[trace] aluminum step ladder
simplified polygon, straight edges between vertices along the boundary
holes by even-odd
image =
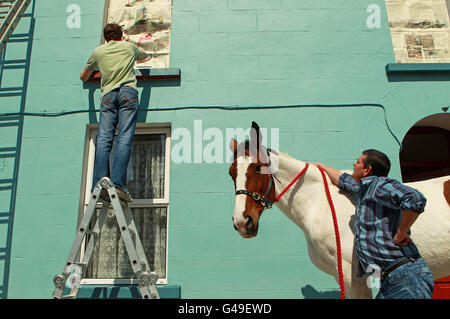
[[[21,18],[25,12],[31,1],[32,0],[0,0],[0,50],[5,46]]]
[[[101,228],[109,208],[112,204],[112,211],[116,218],[135,277],[137,278],[140,292],[143,299],[159,299],[156,283],[158,276],[155,272],[151,271],[130,210],[128,204],[129,199],[126,199],[123,192],[116,188],[109,178],[103,177],[97,184],[92,193],[84,215],[78,228],[76,237],[66,262],[62,273],[55,276],[53,280],[55,287],[53,294],[53,299],[72,299],[76,298],[80,287],[80,282],[85,276],[88,265],[96,243],[99,237]],[[90,231],[89,226],[96,212],[97,204],[99,200],[104,204],[95,223],[94,227]],[[87,235],[86,242],[86,247],[81,262],[76,262],[82,246],[83,240]],[[69,295],[63,295],[67,279],[71,277],[69,284],[70,290]]]

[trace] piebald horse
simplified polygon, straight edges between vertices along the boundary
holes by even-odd
[[[234,182],[236,192],[233,219],[234,227],[243,238],[250,238],[257,235],[259,220],[264,209],[274,204],[303,231],[306,238],[309,256],[313,264],[322,271],[332,276],[338,281],[337,252],[334,228],[329,204],[325,193],[323,177],[316,165],[310,165],[306,171],[278,201],[274,202],[276,197],[307,164],[303,161],[295,159],[284,153],[278,153],[265,148],[261,143],[262,137],[257,124],[253,122],[249,141],[240,144],[232,138],[230,148],[234,155],[234,159],[229,169],[229,173]],[[421,255],[429,265],[435,279],[450,275],[450,175],[424,181],[405,184],[422,192],[427,199],[426,209],[411,227],[411,237],[418,248]],[[357,262],[354,251],[354,239],[353,228],[355,209],[355,200],[347,194],[342,193],[337,186],[331,183],[327,176],[330,192],[335,208],[340,235],[342,254],[342,267],[346,298],[373,298],[365,276],[357,277]],[[272,168],[274,162],[279,164],[276,170]],[[252,151],[251,145],[256,145],[256,152]],[[262,173],[263,169],[272,173]]]

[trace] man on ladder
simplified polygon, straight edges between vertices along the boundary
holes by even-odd
[[[139,63],[144,62],[150,59],[145,51],[130,42],[124,41],[121,27],[116,24],[107,24],[102,32],[107,43],[100,46],[93,51],[85,67],[80,74],[81,81],[87,81],[94,70],[99,69],[101,76],[101,94],[100,117],[95,156],[93,180],[91,192],[102,177],[110,177],[118,192],[119,196],[128,201],[132,200],[126,186],[127,168],[130,157],[137,117],[138,103],[137,81],[134,71],[135,61]],[[112,163],[112,167],[110,170],[109,160],[116,128],[118,128],[117,147]]]
[[[108,210],[112,206],[133,271],[139,282],[139,288],[143,299],[158,299],[159,295],[156,286],[157,274],[151,271],[130,210],[127,203],[132,200],[126,186],[127,167],[130,157],[133,138],[136,124],[138,104],[138,95],[134,70],[134,61],[143,62],[150,59],[144,51],[133,44],[122,40],[123,36],[120,25],[114,24],[107,24],[104,29],[104,37],[107,43],[95,49],[91,55],[86,66],[80,74],[81,81],[88,80],[92,72],[98,68],[102,76],[101,84],[102,92],[101,98],[99,131],[98,131],[91,198],[78,228],[77,234],[62,273],[54,277],[55,289],[53,293],[53,298],[75,298],[79,290],[79,283],[86,273],[86,269],[99,236],[102,225]],[[109,159],[116,128],[118,128],[117,147],[111,171],[109,165]],[[77,281],[77,285],[70,285],[70,295],[63,296],[66,280],[71,277]],[[95,215],[98,200],[102,201],[103,205],[94,226],[90,229],[91,221]],[[86,247],[81,262],[76,262],[84,239]]]

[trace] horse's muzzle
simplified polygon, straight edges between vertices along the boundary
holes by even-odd
[[[250,216],[246,216],[246,219],[240,223],[234,223],[234,228],[239,232],[242,237],[247,238],[251,238],[257,236],[258,226]]]

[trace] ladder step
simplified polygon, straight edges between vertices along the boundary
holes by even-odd
[[[8,123],[2,123],[1,122],[0,127],[4,127],[19,126],[20,122],[10,122]],[[4,96],[0,94],[0,98],[2,96]]]
[[[22,91],[23,89],[23,87],[7,87],[5,88],[0,88],[0,92],[18,91]]]
[[[6,259],[6,255],[7,251],[6,248],[0,248],[0,260],[2,260]]]
[[[5,148],[0,148],[0,158],[12,158],[16,156],[16,147],[9,147]]]
[[[0,182],[0,190],[8,190],[12,189],[13,181],[12,179],[1,179]],[[6,184],[10,184],[11,185],[6,185]]]
[[[10,40],[11,38],[15,38],[30,37],[31,35],[31,33],[15,33],[17,34],[13,34],[10,36]]]
[[[21,120],[20,119],[20,117],[16,115],[11,115],[13,116],[8,116],[0,117],[0,122],[13,121]],[[0,124],[0,126],[3,126],[3,124]]]
[[[0,93],[0,97],[7,97],[18,96],[22,96],[22,93],[18,92],[14,92],[10,93]]]
[[[0,224],[8,224],[10,221],[10,217],[11,217],[9,212],[5,212],[7,213],[0,213]]]
[[[7,65],[2,68],[6,70],[11,69],[25,69],[27,67],[24,63],[24,65]]]
[[[15,158],[17,154],[15,153],[9,153],[5,154],[0,154],[0,158]]]
[[[25,59],[16,59],[14,60],[10,60],[2,61],[4,62],[0,64],[1,66],[1,64],[5,65],[10,64],[25,63],[28,61]]]

